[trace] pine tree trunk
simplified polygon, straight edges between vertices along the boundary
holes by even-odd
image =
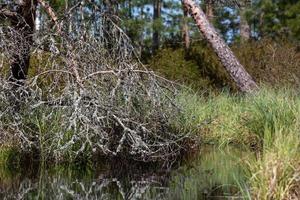
[[[182,0],[183,5],[184,4],[195,21],[199,29],[205,38],[211,45],[214,51],[217,55],[224,67],[231,77],[235,82],[238,88],[243,92],[250,92],[259,88],[252,78],[246,71],[237,59],[231,50],[207,19],[206,16],[200,7],[196,6],[195,2],[192,0]]]
[[[154,0],[154,4],[153,6],[154,10],[153,19],[153,27],[152,46],[152,50],[154,54],[160,46],[160,35],[159,31],[156,26],[157,20],[159,20],[161,16],[162,1],[160,0]]]
[[[212,0],[205,0],[205,13],[209,21],[212,23],[214,18],[213,3],[215,2]]]
[[[245,16],[246,8],[246,6],[241,6],[240,11],[240,36],[242,41],[248,41],[250,39],[251,35],[251,29],[249,24]]]
[[[129,19],[132,19],[132,0],[128,0],[128,15]]]
[[[182,33],[182,37],[184,46],[186,51],[188,51],[190,47],[190,41],[189,30],[187,16],[188,18],[188,11],[184,5],[183,7],[183,16]]]
[[[115,24],[119,24],[119,18],[117,17],[119,13],[118,12],[118,4],[117,0],[105,0],[101,3],[103,3],[105,12],[106,14],[104,18],[103,25],[103,30],[106,30],[104,31],[103,32],[104,38],[107,40],[106,47],[108,50],[112,50],[113,46],[112,45],[112,38],[111,36],[114,26],[112,23],[112,22]]]
[[[11,24],[17,33],[15,44],[17,46],[18,52],[17,50],[13,56],[12,54],[12,59],[10,67],[11,67],[11,75],[10,80],[22,85],[22,80],[26,79],[28,72],[30,57],[30,50],[33,43],[33,34],[35,30],[35,22],[36,14],[37,0],[27,0],[20,4],[17,12],[20,17],[11,20]]]
[[[81,31],[80,29],[81,38],[83,39],[84,35],[85,37],[86,29],[86,25],[84,13],[83,8],[83,4],[81,4],[80,7],[80,21],[81,25],[80,27]]]
[[[67,19],[65,23],[66,23],[67,31],[68,34],[72,33],[72,27],[71,18],[70,18],[68,19]],[[65,12],[67,12],[69,8],[71,8],[72,7],[71,2],[68,2],[71,0],[65,0]]]

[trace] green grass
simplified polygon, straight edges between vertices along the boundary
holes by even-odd
[[[300,135],[299,131],[300,125],[300,96],[295,91],[286,89],[277,90],[267,89],[262,89],[255,94],[249,95],[231,95],[225,92],[218,95],[202,96],[198,94],[192,94],[189,92],[184,92],[176,99],[183,108],[183,112],[179,122],[175,122],[173,126],[182,127],[180,131],[191,131],[195,134],[199,135],[204,143],[213,143],[221,146],[234,145],[245,146],[255,151],[258,156],[257,160],[248,164],[250,171],[249,177],[250,191],[254,199],[282,199],[290,197],[297,186],[296,180],[299,179],[300,163]]]
[[[248,166],[246,171],[249,171],[249,178],[247,183],[242,182],[238,184],[241,190],[240,193],[245,195],[245,198],[252,199],[287,199],[296,194],[297,188],[299,191],[300,169],[300,96],[296,91],[289,89],[282,89],[278,90],[263,88],[259,92],[249,95],[234,95],[227,92],[222,92],[219,94],[202,95],[191,91],[182,91],[176,100],[178,104],[182,109],[181,115],[175,118],[170,119],[173,127],[179,132],[190,132],[195,135],[200,136],[202,142],[224,147],[231,145],[241,146],[255,152],[257,156],[256,160],[244,160]],[[68,131],[61,123],[62,119],[62,112],[58,110],[53,111],[43,108],[24,116],[23,120],[29,133],[33,133],[39,136],[38,142],[42,159],[48,160],[43,156],[50,155],[55,155],[46,151],[54,151],[57,146],[49,146],[51,140],[55,139],[55,133],[64,133],[62,138],[59,141],[63,143],[71,137],[73,133]],[[8,143],[0,146],[0,166],[13,166],[12,162],[18,162],[19,155],[18,150]],[[68,151],[61,155],[56,156],[72,158]],[[245,189],[244,184],[251,186]],[[74,148],[80,148],[75,145]]]
[[[17,146],[10,144],[6,144],[4,145],[0,145],[0,176],[1,184],[4,184],[5,186],[5,183],[13,182],[13,177],[19,175],[20,168],[21,164],[21,154]]]
[[[6,146],[2,145],[0,148],[0,166],[4,166],[5,165],[9,166],[10,165],[14,165],[14,166],[19,164],[20,158],[19,154],[20,154],[19,150],[14,146]]]

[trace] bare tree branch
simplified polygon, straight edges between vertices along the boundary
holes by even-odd
[[[37,0],[40,4],[45,10],[46,12],[50,17],[55,24],[56,28],[57,26],[58,33],[61,33],[61,24],[59,24],[57,15],[55,13],[51,6],[50,7],[49,3],[43,0]]]
[[[55,24],[57,28],[59,34],[61,35],[62,33],[61,25],[58,21],[58,18],[51,6],[45,1],[43,0],[38,0],[38,1],[44,8],[47,13],[51,18],[52,20]],[[71,68],[73,71],[79,85],[83,88],[82,81],[80,77],[79,73],[76,67],[76,60],[74,59],[74,55],[71,55],[72,61]]]
[[[19,142],[22,151],[42,151],[46,158],[61,161],[67,157],[75,158],[83,154],[87,156],[98,155],[113,157],[119,156],[147,162],[161,160],[166,162],[175,160],[187,145],[192,146],[190,142],[185,141],[191,137],[185,132],[173,132],[175,129],[171,122],[179,117],[180,106],[175,103],[176,88],[173,83],[147,70],[135,56],[134,49],[128,37],[121,28],[99,10],[98,15],[101,19],[96,24],[86,16],[86,31],[79,28],[73,29],[72,33],[67,32],[69,27],[62,27],[58,42],[54,39],[58,35],[50,31],[51,27],[46,24],[44,28],[29,36],[36,38],[35,43],[30,44],[31,50],[35,48],[33,56],[34,63],[37,67],[33,73],[17,91],[11,91],[12,84],[6,80],[4,75],[0,77],[0,130],[7,129]],[[25,50],[20,47],[17,31],[12,27],[7,26],[5,34],[0,34],[0,49],[2,53],[0,61],[5,63],[13,56],[21,53]],[[77,7],[69,13],[69,17],[64,19],[71,27],[78,27],[78,22],[75,20],[81,8]],[[97,25],[97,38],[88,28]],[[18,111],[14,106],[16,102],[20,105]],[[104,25],[109,23],[110,28],[106,30]],[[41,49],[46,46],[47,51]]]
[[[1,8],[3,9],[0,9],[0,19],[8,19],[6,18],[11,19],[16,19],[18,15],[17,13],[9,10],[5,8]]]

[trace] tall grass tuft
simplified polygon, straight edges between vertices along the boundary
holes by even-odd
[[[226,92],[217,95],[203,96],[184,91],[178,98],[178,102],[183,108],[180,125],[184,131],[191,131],[201,136],[203,142],[215,143],[221,146],[232,144],[246,146],[255,151],[258,156],[256,161],[249,162],[250,178],[249,182],[250,186],[250,193],[254,199],[286,199],[296,195],[297,180],[299,179],[300,163],[300,136],[299,131],[300,117],[300,96],[295,91],[287,89],[274,90],[265,87],[255,94],[247,95],[230,95]]]

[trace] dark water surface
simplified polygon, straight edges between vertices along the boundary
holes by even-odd
[[[164,199],[177,200],[186,199],[190,200],[203,199],[243,199],[239,191],[241,186],[244,187],[247,177],[246,173],[247,165],[253,158],[252,154],[242,150],[231,148],[221,150],[210,147],[206,147],[201,150],[199,156],[190,160],[173,170],[167,171],[142,167],[128,166],[103,164],[96,167],[88,168],[57,166],[49,169],[45,166],[34,168],[24,169],[18,172],[4,169],[0,170],[0,199],[98,199],[102,200],[135,199]]]

